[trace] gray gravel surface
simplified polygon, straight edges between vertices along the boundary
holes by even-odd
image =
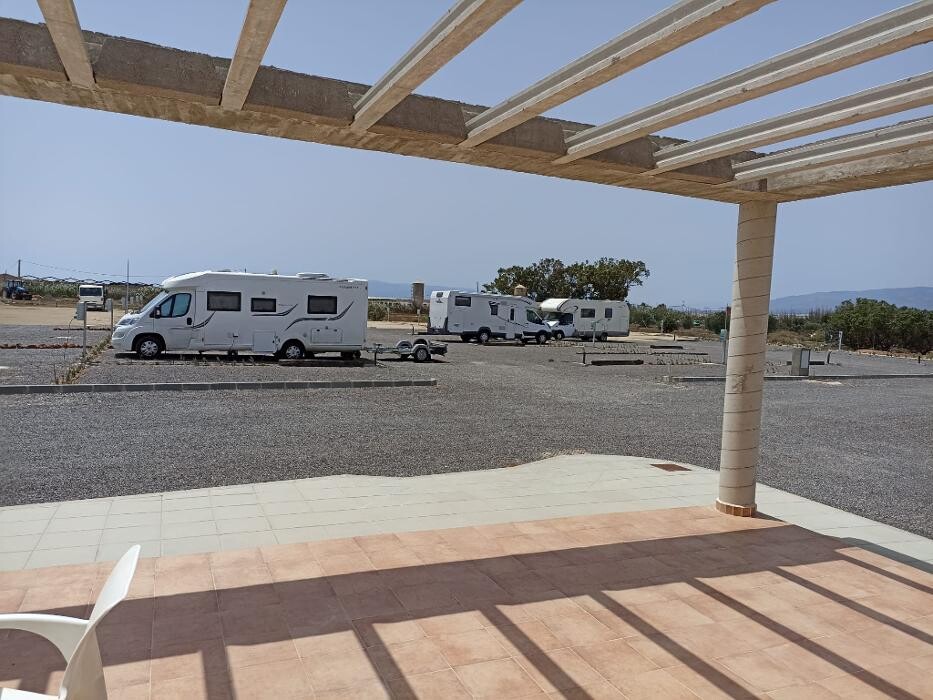
[[[220,366],[122,364],[111,358],[94,370],[112,372],[91,381],[225,380],[404,376],[437,377],[437,388],[160,394],[107,394],[0,397],[0,419],[6,427],[0,449],[1,504],[49,501],[346,473],[400,476],[505,466],[574,451],[637,455],[717,467],[722,396],[721,384],[666,385],[656,379],[670,367],[582,367],[576,360],[575,347],[499,345],[487,347],[451,342],[448,361],[420,365],[387,360],[378,368],[315,368]],[[853,380],[836,385],[818,382],[767,385],[761,477],[765,483],[917,533],[933,537],[933,380]],[[677,372],[694,373],[694,367],[676,367]]]
[[[46,384],[53,383],[56,376],[61,376],[70,364],[78,360],[81,354],[81,349],[0,349],[0,380],[0,384]],[[16,326],[0,325],[0,344],[79,344],[83,341],[80,327],[70,330],[57,330],[50,326]],[[90,348],[109,333],[88,331],[88,344]]]

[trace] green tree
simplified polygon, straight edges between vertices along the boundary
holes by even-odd
[[[511,294],[517,285],[524,285],[532,297],[541,300],[548,298],[577,298],[625,300],[631,287],[641,285],[650,274],[644,262],[604,257],[592,263],[585,261],[566,265],[559,259],[545,258],[526,266],[516,265],[499,269],[496,278],[484,286],[484,291],[507,294]]]
[[[826,317],[826,330],[833,334],[838,331],[843,331],[843,342],[849,347],[887,350],[896,347],[914,352],[925,353],[933,349],[933,311],[904,307],[898,307],[883,301],[859,298],[855,302],[845,301]]]

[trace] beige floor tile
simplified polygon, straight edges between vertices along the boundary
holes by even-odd
[[[456,667],[455,671],[461,682],[475,698],[494,698],[504,700],[529,696],[540,691],[537,685],[513,659],[500,659]]]
[[[488,630],[482,629],[444,635],[435,638],[443,654],[451,666],[459,666],[508,657],[509,653]]]

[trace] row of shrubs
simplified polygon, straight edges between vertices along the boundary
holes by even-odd
[[[54,280],[27,279],[24,282],[29,292],[36,296],[48,298],[77,300],[80,283]],[[160,290],[159,286],[131,284],[129,289],[131,300],[141,299],[143,304],[155,296]],[[124,298],[126,291],[126,286],[122,284],[105,285],[105,298],[112,298],[116,304]]]
[[[855,302],[845,301],[834,310],[814,310],[805,315],[793,314],[773,314],[769,316],[768,333],[781,333],[783,339],[795,337],[823,343],[833,343],[842,330],[844,346],[853,349],[903,350],[923,354],[933,350],[933,311],[907,307],[898,307],[887,302],[859,298]],[[640,304],[631,307],[630,323],[636,327],[660,329],[669,332],[701,328],[717,335],[726,324],[725,311],[702,314],[669,308],[664,305],[653,306]]]

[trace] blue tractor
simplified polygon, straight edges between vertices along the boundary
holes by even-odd
[[[25,286],[23,280],[17,279],[10,279],[5,282],[2,290],[4,298],[15,300],[32,300],[32,295]]]

